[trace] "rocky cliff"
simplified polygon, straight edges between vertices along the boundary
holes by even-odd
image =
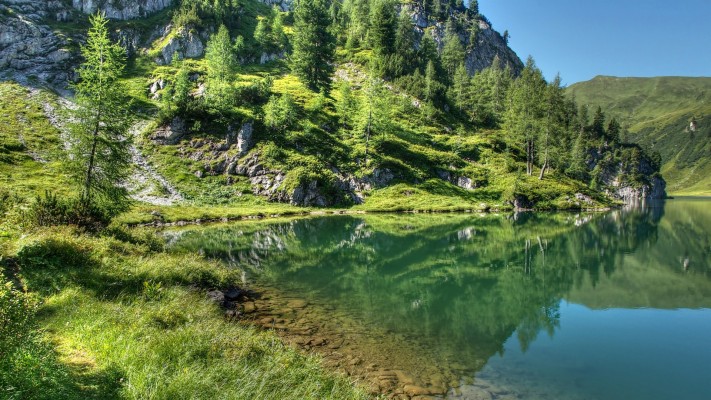
[[[491,24],[482,15],[471,15],[468,9],[462,8],[451,8],[448,13],[448,18],[457,21],[457,32],[466,49],[465,62],[468,72],[472,74],[490,66],[495,58],[498,57],[503,66],[509,66],[516,76],[523,69],[524,65],[516,53],[510,48],[501,34],[492,28]],[[441,51],[444,45],[446,30],[446,22],[432,17],[431,13],[427,13],[426,1],[419,0],[405,3],[401,6],[411,17],[418,35],[420,38],[427,30],[432,34]],[[474,37],[469,33],[474,29],[478,32]],[[473,37],[475,43],[471,42]]]
[[[86,14],[93,14],[100,10],[105,13],[106,17],[110,19],[121,20],[127,20],[145,17],[149,15],[167,8],[173,4],[173,0],[72,0],[72,7]]]
[[[58,34],[43,23],[48,19],[61,20],[67,18],[68,12],[64,3],[60,1],[14,0],[2,0],[0,4],[0,79],[7,80],[11,79],[26,83],[30,81],[41,83],[59,84],[68,80],[71,74],[69,66],[77,55],[71,51],[70,38],[63,35]]]

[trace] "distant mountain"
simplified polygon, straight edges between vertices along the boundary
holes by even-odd
[[[626,78],[599,76],[589,81],[573,84],[567,90],[568,96],[574,96],[579,104],[587,104],[593,107],[601,106],[610,116],[615,116],[628,131],[624,139],[638,144],[651,151],[657,151],[661,154],[663,163],[662,173],[668,184],[667,189],[671,195],[711,195],[711,78],[678,77]]]

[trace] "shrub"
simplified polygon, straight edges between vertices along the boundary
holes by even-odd
[[[106,226],[110,221],[112,212],[93,205],[88,208],[82,205],[76,200],[70,200],[62,199],[47,190],[44,197],[39,196],[22,215],[23,222],[27,225],[37,227],[44,227],[64,225],[75,225],[91,231],[97,231]]]

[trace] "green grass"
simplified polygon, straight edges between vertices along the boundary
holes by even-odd
[[[15,83],[2,82],[0,86],[0,153],[0,188],[9,190],[19,197],[32,197],[42,194],[49,189],[54,190],[60,194],[70,194],[68,181],[61,168],[61,147],[59,131],[50,123],[41,105],[42,101],[54,103],[52,97],[45,92],[40,92],[34,97],[30,97],[29,90]]]
[[[569,95],[574,95],[578,103],[601,107],[611,115],[616,117],[629,131],[626,139],[639,144],[648,149],[659,151],[663,161],[662,173],[668,184],[667,191],[672,195],[711,195],[711,127],[711,78],[669,77],[645,78],[618,78],[601,76],[589,81],[575,84],[568,88]],[[697,120],[698,128],[696,132],[689,132],[688,127],[692,117]]]
[[[285,345],[273,334],[224,320],[220,308],[208,300],[205,293],[208,289],[228,287],[237,279],[233,270],[195,255],[170,255],[162,252],[151,232],[115,230],[101,237],[89,237],[64,228],[38,231],[14,242],[8,255],[17,263],[16,279],[42,300],[37,319],[41,332],[34,345],[36,355],[3,361],[0,365],[13,371],[12,377],[6,369],[0,372],[0,377],[12,379],[0,382],[3,392],[13,398],[126,398],[133,399],[214,398],[235,399],[246,398],[341,399],[365,398],[364,393],[346,379],[325,371],[316,358],[304,355]],[[49,362],[44,368],[40,364],[41,359]]]

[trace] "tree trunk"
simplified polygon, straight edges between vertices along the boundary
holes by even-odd
[[[542,167],[541,170],[539,177],[539,180],[542,180],[544,176],[546,170],[548,166],[548,160],[546,155],[546,158]]]
[[[372,107],[370,110],[369,108],[368,122],[366,130],[365,157],[365,165],[367,168],[368,155],[368,151],[369,139],[371,131],[372,111]]]
[[[98,140],[99,126],[100,128],[101,111],[99,110],[97,114],[92,136],[92,145],[89,157],[89,163],[87,169],[85,182],[84,187],[84,192],[82,200],[82,206],[86,209],[90,208],[91,200],[91,186],[92,182],[96,151]]]

